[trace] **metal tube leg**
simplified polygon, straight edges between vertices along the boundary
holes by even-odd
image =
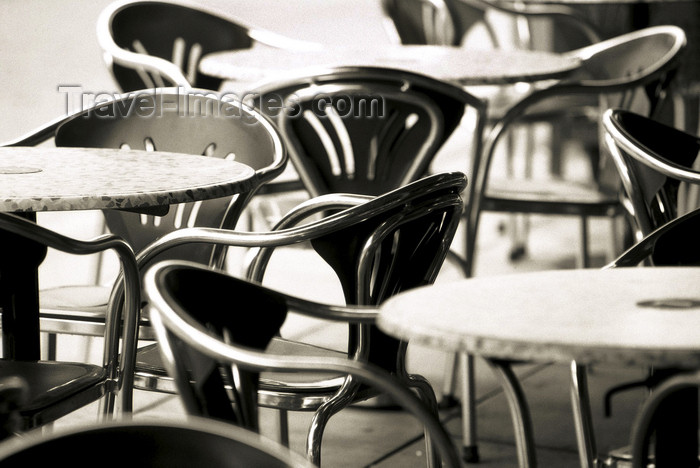
[[[414,375],[408,377],[408,386],[416,389],[420,399],[435,417],[439,420],[438,405],[433,389],[429,382],[420,376]],[[428,429],[425,429],[426,457],[429,468],[440,468],[442,465],[442,461],[437,450],[435,450],[434,445],[431,439]]]
[[[597,451],[596,446],[592,423],[590,403],[588,391],[586,370],[585,366],[580,366],[574,361],[571,362],[571,398],[580,463],[580,468],[595,468],[596,464]]]
[[[338,392],[335,397],[327,401],[317,409],[312,418],[306,441],[306,449],[307,459],[316,466],[321,466],[321,448],[322,440],[325,428],[331,416],[335,414],[352,403],[352,398],[354,394],[354,384],[348,379]]]
[[[460,359],[462,371],[462,411],[463,439],[462,456],[464,461],[468,463],[475,463],[479,461],[479,456],[477,443],[476,412],[476,408],[474,355],[462,354]]]
[[[456,405],[458,402],[455,396],[455,388],[459,362],[459,354],[451,354],[447,356],[445,364],[444,377],[442,388],[442,393],[440,405],[441,408],[449,408]]]
[[[536,468],[537,464],[532,423],[526,399],[521,387],[508,361],[492,360],[487,360],[491,365],[495,372],[501,384],[508,402],[514,429],[519,466],[521,468]]]

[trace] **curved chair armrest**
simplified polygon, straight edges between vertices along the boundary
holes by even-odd
[[[365,383],[389,394],[402,406],[416,416],[427,429],[447,466],[460,467],[461,463],[449,436],[438,420],[416,396],[393,376],[371,364],[347,359],[318,357],[282,356],[259,352],[237,346],[230,345],[213,336],[205,329],[185,321],[170,309],[155,287],[148,296],[152,302],[149,307],[150,316],[164,355],[173,355],[168,347],[167,332],[172,333],[179,338],[184,340],[200,352],[254,371],[287,372],[334,372],[351,375]],[[153,284],[156,268],[151,268],[146,273],[144,281],[148,284]],[[172,366],[172,360],[165,358],[166,366]],[[173,368],[168,372],[176,372]]]
[[[301,222],[318,213],[331,210],[341,210],[362,204],[370,200],[375,197],[365,195],[345,194],[327,194],[315,197],[300,203],[289,211],[272,227],[271,231],[277,231],[290,228],[299,225]],[[272,254],[272,248],[255,248],[250,251],[248,263],[245,269],[247,278],[261,281]]]
[[[285,229],[297,225],[303,220],[313,215],[324,211],[331,210],[344,209],[359,205],[368,201],[376,197],[366,195],[335,193],[317,196],[299,204],[286,213],[273,227],[272,230],[276,230]]]
[[[648,466],[648,444],[650,435],[651,424],[657,410],[662,402],[676,392],[700,386],[700,370],[689,374],[683,374],[672,377],[654,389],[651,395],[645,402],[634,423],[632,430],[632,468],[644,468]]]
[[[141,303],[140,294],[141,288],[140,277],[133,249],[125,240],[110,234],[103,235],[90,240],[77,240],[48,229],[21,217],[7,213],[0,213],[0,228],[47,246],[70,254],[81,255],[94,254],[111,248],[118,254],[122,269],[118,279],[120,285],[113,288],[108,307],[106,341],[104,359],[110,378],[119,381],[122,392],[122,409],[127,412],[131,411],[133,370],[136,353],[138,317]],[[120,362],[110,361],[121,354]],[[124,307],[123,315],[120,308],[122,296]],[[121,353],[117,352],[121,343]]]

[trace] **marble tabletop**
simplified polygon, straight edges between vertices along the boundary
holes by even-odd
[[[229,196],[249,189],[254,172],[249,166],[229,160],[202,156],[162,152],[151,152],[132,150],[40,147],[0,147],[0,211],[13,212],[106,209],[136,209]]]
[[[700,268],[679,268],[637,268],[562,270],[474,278],[414,289],[391,298],[382,305],[377,325],[386,333],[405,340],[450,351],[460,351],[496,358],[569,362],[573,359],[582,364],[607,363],[630,365],[700,368]]]
[[[201,61],[199,67],[201,72],[218,78],[248,82],[262,80],[273,79],[302,70],[324,69],[342,66],[361,66],[403,69],[462,84],[504,84],[522,81],[533,81],[560,77],[574,70],[580,63],[579,59],[569,56],[544,52],[516,50],[479,50],[456,47],[416,45],[378,45],[372,48],[339,48],[305,51],[294,51],[264,47],[207,54]]]

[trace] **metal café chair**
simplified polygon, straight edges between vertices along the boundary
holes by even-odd
[[[304,50],[318,48],[319,45],[287,38],[268,31],[253,28],[203,5],[185,1],[172,2],[144,0],[140,1],[116,1],[103,10],[97,21],[97,39],[104,53],[105,61],[123,92],[150,88],[176,86],[218,90],[222,80],[202,74],[198,70],[199,61],[206,54],[219,51],[250,48],[257,45]]]
[[[85,362],[49,361],[24,361],[5,356],[0,361],[0,374],[4,379],[14,377],[25,383],[26,387],[16,388],[14,410],[15,416],[11,426],[5,425],[2,435],[7,437],[14,431],[21,432],[46,425],[65,415],[96,401],[102,401],[105,418],[117,407],[124,412],[131,412],[133,377],[136,345],[137,323],[140,307],[140,280],[133,249],[123,239],[109,234],[90,240],[78,240],[62,235],[14,214],[0,213],[0,229],[15,236],[19,252],[31,242],[74,255],[86,255],[109,250],[116,252],[120,263],[122,273],[116,283],[120,285],[120,296],[111,296],[105,315],[101,336],[103,340],[102,361],[99,365]],[[4,380],[0,387],[0,394],[6,396],[15,390],[6,388]],[[12,278],[1,278],[0,285],[5,284]],[[11,318],[3,316],[3,323]]]
[[[467,183],[463,173],[443,173],[424,178],[378,197],[344,194],[332,194],[311,199],[293,210],[270,232],[258,233],[199,228],[182,229],[169,233],[139,253],[138,262],[143,265],[170,248],[193,243],[199,243],[260,248],[249,267],[248,278],[256,282],[263,282],[267,265],[275,248],[297,245],[309,241],[316,252],[331,268],[339,280],[347,305],[377,305],[386,298],[403,290],[433,283],[444,260],[457,227],[462,209],[461,193]],[[258,405],[280,409],[281,439],[287,444],[286,411],[315,411],[306,446],[308,458],[316,464],[320,463],[323,431],[330,417],[351,403],[377,396],[377,392],[342,374],[329,377],[305,373],[281,376],[266,373],[261,376],[258,397]],[[436,411],[437,405],[432,387],[422,376],[406,374],[405,363],[406,343],[400,342],[380,332],[370,323],[349,325],[347,353],[335,351],[284,338],[274,338],[271,347],[279,354],[348,357],[375,365],[395,374],[406,384],[417,390],[422,400]],[[164,368],[159,349],[152,347],[140,348],[136,368],[144,374],[150,369],[153,385],[174,392],[172,380]],[[309,217],[323,213],[327,214],[319,220],[308,222]]]
[[[157,90],[144,90],[123,95],[112,101],[101,103],[50,123],[29,135],[6,144],[12,146],[33,146],[53,139],[56,146],[142,149],[148,151],[168,151],[234,159],[253,168],[255,173],[248,190],[235,196],[177,205],[149,214],[118,210],[105,210],[103,214],[109,231],[122,237],[137,251],[164,234],[178,228],[200,226],[234,229],[250,200],[260,188],[283,172],[287,160],[287,154],[277,130],[263,115],[236,102],[225,103],[206,90],[191,90],[185,93],[178,89],[166,88]],[[65,333],[89,336],[102,336],[105,324],[104,320],[111,288],[95,284],[62,286],[41,291],[42,329],[55,339],[57,334]],[[171,258],[180,258],[221,266],[225,263],[226,250],[192,245],[168,252]],[[142,116],[137,109],[142,99],[148,111]],[[148,328],[144,328],[142,338],[148,338]]]
[[[349,375],[392,396],[403,409],[412,413],[425,428],[426,436],[438,451],[447,466],[461,466],[449,436],[436,417],[435,409],[427,406],[396,378],[385,371],[358,358],[319,356],[293,356],[264,350],[279,332],[288,312],[295,312],[322,319],[371,324],[375,320],[376,310],[369,308],[331,306],[301,299],[192,263],[166,261],[155,265],[147,271],[144,280],[149,302],[149,312],[157,334],[166,366],[174,380],[187,411],[195,415],[231,421],[257,431],[257,396],[260,372],[290,373],[307,372]]]

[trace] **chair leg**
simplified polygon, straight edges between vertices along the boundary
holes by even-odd
[[[477,426],[476,421],[477,417],[476,410],[475,380],[474,355],[462,354],[460,359],[462,380],[462,424],[463,428],[462,445],[462,456],[464,461],[468,463],[476,463],[480,460],[477,443]]]
[[[521,468],[534,468],[537,466],[533,431],[531,419],[526,399],[521,387],[508,361],[492,360],[487,360],[498,377],[508,402],[514,429],[519,466]]]
[[[571,366],[571,398],[576,434],[580,463],[580,468],[595,468],[596,464],[597,451],[592,423],[591,410],[588,389],[586,368],[572,361]]]
[[[459,403],[455,395],[456,379],[459,362],[459,354],[451,354],[447,356],[445,366],[441,400],[439,406],[444,409],[452,407]]]
[[[324,431],[328,421],[332,416],[352,403],[352,399],[355,393],[356,384],[349,378],[334,397],[324,403],[317,409],[312,418],[306,441],[306,455],[308,460],[316,466],[321,466],[321,446]]]
[[[407,381],[407,385],[412,388],[415,388],[420,398],[435,417],[439,419],[438,405],[436,397],[432,387],[428,380],[421,376],[417,375],[409,375]],[[426,458],[429,468],[439,468],[443,465],[438,453],[434,448],[427,429],[425,431],[426,453]]]

